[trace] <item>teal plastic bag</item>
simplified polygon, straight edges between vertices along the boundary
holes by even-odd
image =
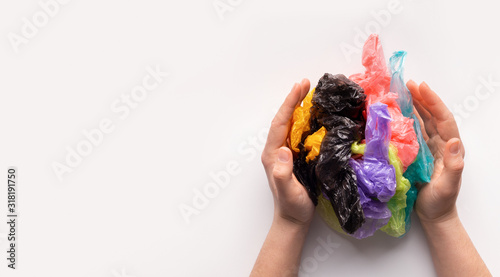
[[[405,228],[407,233],[411,225],[410,216],[418,193],[416,185],[429,182],[434,168],[434,159],[432,154],[423,137],[421,129],[420,123],[413,111],[413,103],[411,94],[404,83],[403,70],[404,61],[407,53],[404,51],[397,51],[390,57],[390,66],[392,77],[390,87],[390,91],[398,94],[398,98],[397,101],[401,109],[402,114],[406,117],[414,119],[414,127],[419,145],[419,150],[415,161],[408,167],[403,176],[409,180],[411,184],[411,188],[407,193],[407,204],[405,210]]]

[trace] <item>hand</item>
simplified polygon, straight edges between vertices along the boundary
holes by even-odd
[[[299,105],[308,92],[310,85],[309,80],[305,79],[299,84],[295,84],[273,120],[271,126],[265,147],[262,154],[262,160],[268,179],[270,188],[273,194],[274,202],[274,220],[254,266],[251,276],[297,276],[299,270],[301,253],[314,212],[314,206],[305,189],[298,181],[293,174],[293,159],[291,151],[286,145],[287,138],[290,128],[291,120],[294,109]]]
[[[293,174],[293,159],[291,150],[286,145],[287,136],[289,132],[292,115],[295,108],[300,105],[303,99],[309,91],[310,85],[309,80],[305,79],[299,84],[295,84],[291,91],[280,108],[272,122],[265,147],[262,154],[262,160],[268,179],[270,188],[273,194],[275,211],[274,212],[274,219],[280,221],[290,222],[295,224],[308,226],[312,220],[315,208],[306,191]]]
[[[458,128],[452,113],[447,108],[443,102],[434,91],[433,92],[425,82],[419,85],[412,81],[408,81],[407,86],[413,97],[417,116],[421,122],[423,136],[435,158],[433,174],[429,183],[420,188],[415,208],[420,220],[427,223],[432,223],[441,222],[457,216],[456,207],[455,203],[460,189],[461,181],[461,176],[464,165],[464,159],[465,151],[460,139]]]

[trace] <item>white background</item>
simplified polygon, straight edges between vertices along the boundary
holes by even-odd
[[[408,50],[405,78],[428,82],[452,110],[458,105],[467,105],[460,129],[467,154],[462,188],[458,203],[460,216],[478,250],[494,275],[500,274],[499,257],[500,237],[498,172],[500,151],[498,147],[500,86],[496,85],[488,95],[479,78],[500,81],[499,71],[498,6],[495,1],[422,1],[400,0],[397,12],[383,22],[375,24],[374,15],[388,10],[388,1],[298,1],[232,0],[232,9],[219,16],[211,1],[120,1],[74,0],[59,7],[59,11],[16,51],[9,38],[12,34],[22,35],[23,17],[33,22],[32,16],[43,10],[37,1],[1,1],[0,8],[0,119],[1,124],[0,169],[5,179],[8,165],[16,165],[19,172],[19,226],[18,271],[8,270],[6,259],[0,259],[0,276],[244,276],[249,274],[272,221],[272,199],[260,160],[262,138],[275,112],[294,83],[305,77],[314,85],[324,72],[351,74],[363,71],[359,52],[347,55],[341,51],[341,45],[355,46],[357,31],[378,26],[387,59],[396,50]],[[411,230],[404,238],[396,239],[382,234],[360,241],[333,233],[317,216],[312,224],[303,253],[302,276],[435,276],[424,234],[415,216]],[[52,166],[55,162],[64,164],[68,149],[85,140],[81,131],[95,129],[103,118],[110,118],[115,129],[59,182]],[[112,103],[141,83],[148,66],[158,66],[171,74],[124,119],[110,109]],[[231,161],[236,161],[241,172],[232,176],[227,186],[187,223],[179,211],[180,204],[193,205],[194,190],[203,190],[212,180],[211,173],[222,172]],[[319,239],[335,241],[337,247],[327,260],[312,262]],[[4,223],[6,212],[6,181],[0,181],[0,214]],[[0,257],[5,257],[7,225],[0,225]],[[479,88],[482,93],[479,100],[474,91]]]

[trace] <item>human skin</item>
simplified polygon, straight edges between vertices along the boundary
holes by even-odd
[[[453,115],[438,96],[425,82],[418,85],[411,80],[406,85],[412,94],[418,118],[421,120],[422,132],[427,143],[435,159],[433,174],[429,183],[420,188],[415,208],[417,214],[420,220],[428,242],[436,272],[440,276],[492,276],[473,244],[458,216],[456,202],[460,189],[464,164],[465,148],[461,142],[458,128]]]
[[[261,157],[273,196],[274,202],[274,218],[270,229],[250,276],[297,276],[299,268],[302,249],[314,212],[315,208],[306,191],[293,174],[293,160],[291,150],[285,146],[288,132],[290,128],[290,121],[293,111],[301,102],[310,89],[310,82],[305,78],[300,84],[295,84],[274,118],[271,124],[266,144]]]
[[[456,200],[460,189],[465,150],[461,142],[457,126],[452,114],[437,95],[424,82],[419,86],[412,80],[406,84],[413,96],[417,116],[421,122],[423,135],[435,159],[434,171],[430,183],[420,187],[415,209],[427,238],[436,272],[440,276],[491,276],[460,221],[456,207]],[[299,105],[309,90],[310,82],[305,78],[301,83],[294,85],[272,122],[265,148],[262,154],[262,160],[274,199],[274,218],[270,229],[250,276],[298,276],[302,249],[314,212],[314,206],[303,186],[299,183],[293,174],[293,160],[291,150],[285,145],[294,109]]]

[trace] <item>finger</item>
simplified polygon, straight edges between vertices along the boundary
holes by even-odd
[[[307,93],[307,89],[302,88],[309,84],[308,80],[303,80],[301,84],[295,84],[291,91],[286,98],[273,120],[269,132],[264,152],[272,151],[278,148],[283,145],[286,139],[288,133],[290,121],[294,110],[301,102]]]
[[[414,107],[415,107],[422,122],[421,127],[423,127],[429,137],[433,136],[433,135],[437,134],[437,130],[436,130],[434,121],[432,117],[422,104],[423,99],[419,91],[418,85],[413,81],[411,80],[407,82],[407,86],[409,90],[413,97]]]
[[[300,83],[302,91],[301,92],[302,97],[301,100],[301,102],[304,97],[305,99],[305,97],[309,91],[310,87],[310,81],[308,79],[304,78]]]
[[[430,89],[430,87],[424,82],[419,85],[419,91],[423,100],[423,105],[430,113],[435,118],[440,121],[444,121],[449,119],[453,115],[448,109],[444,103],[434,91]]]
[[[446,121],[452,119],[454,122],[453,116],[451,112],[437,94],[432,90],[431,91],[430,87],[424,82],[419,85],[419,90],[423,100],[421,103],[429,112],[431,115],[439,121]]]
[[[277,192],[280,198],[286,199],[290,194],[291,190],[295,184],[293,177],[293,162],[292,153],[290,149],[286,147],[282,147],[278,149],[278,153],[273,171],[273,177]]]
[[[430,138],[429,137],[425,129],[425,126],[423,121],[417,110],[414,105],[413,112],[418,121],[421,131],[422,134],[425,141],[428,142],[426,141]]]
[[[424,100],[423,100],[418,84],[412,80],[409,80],[407,83],[407,87],[412,95],[414,103],[415,102],[420,103],[422,104]]]
[[[423,100],[421,95],[417,84],[412,80],[411,80],[407,82],[407,87],[412,95],[414,104],[415,107],[420,106],[418,109],[420,115],[424,122],[425,124],[425,121],[432,118],[429,113],[422,104]]]
[[[460,139],[456,138],[452,138],[446,143],[445,148],[444,154],[443,161],[444,166],[438,181],[436,189],[442,197],[450,197],[455,196],[458,194],[460,187],[462,173],[464,166],[464,160],[463,160],[461,143]]]
[[[406,85],[412,95],[413,99],[417,101],[421,101],[422,99],[418,88],[418,84],[412,80],[409,80]]]
[[[429,86],[424,82],[419,87],[422,97],[426,103],[427,110],[428,110],[431,116],[437,119],[436,125],[436,129],[442,139],[447,140],[454,138],[460,138],[459,130],[457,124],[453,115],[449,110],[444,103],[435,92],[431,90]],[[460,143],[462,157],[466,156],[465,155],[465,149],[462,143]]]
[[[414,102],[414,106],[422,120],[424,124],[423,125],[429,137],[431,137],[438,134],[436,123],[435,121],[427,110],[418,102]]]
[[[441,138],[446,141],[452,138],[460,138],[459,130],[453,115],[448,109],[444,103],[435,92],[431,90],[429,86],[425,83],[422,83],[419,88],[423,98],[425,102],[425,105],[433,118],[435,118],[436,128]]]

